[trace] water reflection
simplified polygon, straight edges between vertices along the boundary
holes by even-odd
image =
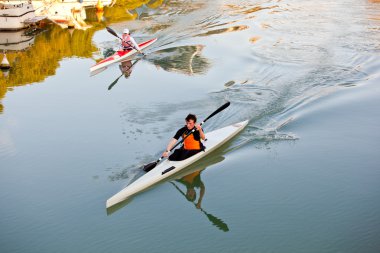
[[[35,30],[21,30],[17,31],[4,31],[0,32],[0,52],[3,52],[3,57],[0,61],[1,62],[0,66],[2,73],[3,78],[8,78],[10,66],[9,61],[7,55],[7,51],[8,53],[12,52],[25,50],[30,47],[34,43],[35,33],[32,32]],[[2,110],[0,108],[0,113]]]
[[[133,69],[136,63],[142,59],[154,64],[157,68],[161,68],[169,72],[175,72],[188,75],[203,74],[209,69],[211,65],[209,60],[201,55],[204,46],[200,45],[193,46],[185,46],[169,48],[154,52],[150,54],[143,58],[137,58],[136,60],[132,60],[124,61],[119,64],[119,68],[122,73],[108,86],[108,90],[112,89],[123,75],[126,79],[130,77]],[[105,68],[93,74],[98,74],[106,70]],[[105,52],[109,52],[106,49]],[[108,57],[105,54],[104,57]],[[110,51],[114,52],[113,50]]]
[[[116,85],[116,84],[120,78],[124,75],[124,76],[126,79],[130,77],[132,73],[132,70],[134,66],[140,59],[140,58],[133,61],[132,60],[124,61],[119,64],[119,68],[121,72],[121,75],[114,81],[109,85],[108,90],[111,90],[114,85]]]
[[[155,9],[159,7],[163,4],[163,0],[119,0],[111,7],[106,7],[104,10],[104,16],[106,21],[112,23],[129,20],[133,20],[140,19],[144,17],[148,16],[149,9]]]
[[[232,15],[241,14],[246,14],[244,15],[250,14],[264,10],[267,10],[279,7],[280,6],[276,5],[264,7],[260,5],[255,5],[255,3],[251,3],[253,4],[239,5],[231,4],[227,4],[224,6],[227,10],[231,10],[230,14]]]
[[[21,30],[19,31],[4,31],[0,32],[0,52],[2,52],[0,59],[1,64],[0,79],[0,101],[4,97],[6,92],[8,88],[6,83],[11,82],[9,74],[11,70],[10,69],[16,59],[16,55],[20,54],[19,52],[26,50],[34,44],[35,36],[37,34],[32,31],[34,30]],[[3,106],[0,102],[0,114],[3,110]],[[6,66],[2,64],[6,62]]]
[[[245,30],[249,28],[248,26],[244,25],[240,25],[238,26],[234,26],[226,28],[217,29],[213,30],[203,33],[196,35],[197,36],[207,36],[219,34],[232,32]]]
[[[187,200],[194,203],[197,209],[201,209],[201,204],[205,191],[205,187],[202,181],[200,176],[201,172],[204,168],[202,168],[185,176],[180,179],[176,180],[178,182],[182,184],[186,187],[186,193],[183,192],[174,184],[179,191],[185,196]],[[197,203],[195,203],[195,201],[197,197],[196,188],[200,189],[199,193],[199,197]]]
[[[19,51],[24,50],[33,45],[35,36],[35,34],[29,32],[24,30],[20,30],[18,31],[4,31],[0,32],[0,51]]]
[[[229,230],[228,225],[221,219],[211,214],[206,212],[202,207],[201,209],[200,202],[202,200],[199,200],[197,204],[194,203],[197,209],[200,209],[207,217],[212,224],[217,227],[221,230],[225,232],[228,232]],[[186,194],[173,182],[170,182],[177,190],[191,202],[193,201],[190,199],[192,195],[195,196],[195,189],[194,191],[194,195],[192,190],[190,193],[188,188]],[[203,183],[200,181],[202,184],[203,188],[201,188],[201,195],[200,199],[202,198],[205,190],[204,187]]]
[[[202,201],[206,191],[205,185],[201,179],[201,172],[206,169],[206,165],[198,167],[198,169],[189,173],[189,171],[187,171],[188,174],[179,179],[175,180],[177,182],[170,182],[180,193],[182,195],[190,202],[194,204],[195,208],[199,209],[203,213],[204,213],[211,223],[215,226],[221,230],[225,232],[229,231],[228,225],[221,219],[205,211],[202,207]],[[224,156],[217,156],[212,162],[207,165],[208,167],[212,164],[218,163],[224,160]],[[187,190],[181,190],[180,184],[182,184]],[[196,189],[199,189],[199,194],[197,202],[197,195]]]
[[[150,62],[159,68],[161,68],[169,72],[176,72],[188,75],[201,74],[206,73],[211,66],[210,61],[206,58],[201,55],[201,53],[205,46],[199,45],[193,45],[191,46],[184,46],[169,48],[154,52],[145,59]]]
[[[81,30],[76,30],[70,31],[53,25],[48,27],[48,30],[36,35],[27,35],[20,33],[1,33],[1,43],[0,47],[8,50],[7,57],[11,66],[7,78],[0,78],[0,102],[8,90],[15,87],[43,81],[49,76],[55,75],[56,70],[59,66],[59,62],[64,58],[76,57],[91,58],[94,51],[96,51],[96,47],[92,43],[92,37],[95,30],[89,29],[85,31]],[[0,114],[2,111],[2,106],[0,106]]]

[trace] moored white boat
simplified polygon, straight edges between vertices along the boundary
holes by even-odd
[[[228,126],[206,133],[206,141],[203,142],[206,147],[206,149],[187,159],[182,161],[172,161],[166,160],[162,162],[153,169],[116,194],[107,200],[106,207],[109,208],[130,198],[140,192],[145,190],[155,184],[160,182],[174,174],[179,172],[212,152],[230,140],[246,127],[248,120]]]
[[[0,3],[0,30],[18,30],[26,28],[29,24],[31,20],[35,19],[35,11],[32,4],[28,2],[21,3],[17,4],[9,2],[7,3]]]
[[[43,12],[53,6],[70,6],[68,7],[63,7],[71,9],[74,6],[79,4],[85,8],[90,7],[95,7],[98,2],[98,0],[80,0],[82,1],[76,0],[58,0],[60,1],[54,0],[31,0],[32,4],[35,10],[36,10],[36,16],[45,15]],[[115,0],[101,0],[103,6],[109,6],[115,3],[117,1]],[[19,4],[25,2],[25,0],[11,0],[11,2],[15,4]]]
[[[90,8],[94,7],[98,4],[98,0],[64,0],[60,1],[54,0],[32,0],[32,4],[35,10],[35,16],[42,16],[46,17],[53,22],[57,24],[63,28],[75,27],[77,29],[86,29],[91,27],[85,23],[86,18],[86,13],[85,8]],[[104,6],[108,6],[113,4],[117,0],[101,0],[101,4]],[[12,3],[17,4],[21,4],[24,0],[12,0]]]

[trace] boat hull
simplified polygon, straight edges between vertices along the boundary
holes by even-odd
[[[0,30],[9,31],[16,30],[20,30],[26,28],[28,25],[26,21],[34,18],[35,16],[35,11],[32,4],[22,3],[18,4],[3,4],[1,9],[0,7]]]

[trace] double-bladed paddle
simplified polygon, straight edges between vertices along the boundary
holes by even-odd
[[[106,30],[111,34],[118,38],[122,41],[124,40],[111,28],[110,27],[106,27]],[[133,44],[129,43],[127,43],[137,51],[139,51]],[[143,56],[147,56],[142,52],[141,52]]]
[[[222,111],[230,105],[230,102],[227,102],[211,114],[204,120],[200,123],[201,126],[208,120],[217,114]],[[164,157],[165,156],[161,156],[157,161],[155,161],[143,166],[143,170],[147,172],[151,170],[156,167],[156,166]],[[184,138],[170,149],[169,152],[173,151],[177,146],[183,143],[186,138],[190,135],[195,132],[196,128],[193,128]]]

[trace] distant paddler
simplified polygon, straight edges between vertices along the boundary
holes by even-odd
[[[130,29],[126,28],[123,30],[122,39],[122,47],[124,51],[135,49],[141,54],[143,54],[139,46],[131,35],[129,30]]]
[[[130,32],[128,28],[125,28],[123,31],[122,37],[119,36],[112,28],[108,27],[106,27],[106,30],[113,35],[121,40],[121,44],[124,52],[134,49],[140,53],[141,54],[145,56],[145,55],[141,50],[140,46],[138,45],[134,39],[130,34]],[[153,40],[156,41],[156,39]]]
[[[94,65],[90,69],[91,75],[94,75],[104,70],[110,65],[114,63],[132,59],[138,52],[145,56],[145,54],[141,51],[156,42],[158,38],[154,38],[141,43],[137,44],[130,34],[128,29],[124,34],[119,36],[112,28],[106,26],[106,29],[109,33],[118,38],[121,42],[119,45],[124,47],[119,50],[110,56],[104,59],[99,61]]]

